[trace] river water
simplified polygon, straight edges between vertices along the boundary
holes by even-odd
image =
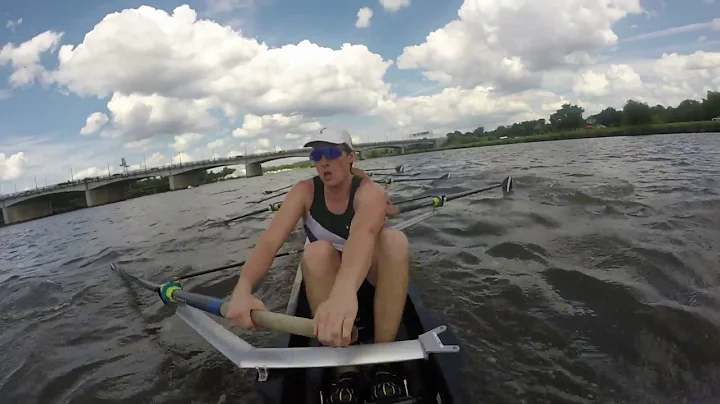
[[[433,190],[448,193],[499,182],[508,175],[515,177],[515,194],[504,199],[498,190],[448,203],[441,213],[405,231],[411,241],[411,276],[427,305],[458,333],[467,357],[464,375],[476,403],[718,403],[720,397],[720,136],[711,133],[548,142],[436,152],[361,162],[364,168],[406,165],[408,171],[420,171],[429,176],[452,173],[447,181],[395,183],[388,190],[398,199]],[[160,283],[178,274],[242,259],[268,221],[269,214],[226,228],[212,224],[252,207],[262,190],[278,188],[313,174],[309,169],[229,181],[82,210],[0,229],[0,403],[192,403],[257,402],[252,387],[254,373],[239,370],[202,340],[150,292],[127,285],[108,269],[111,262],[119,263],[130,272]],[[270,309],[283,312],[298,257],[279,258],[257,293]],[[237,273],[228,271],[187,281],[185,288],[224,297],[231,291]],[[248,337],[256,345],[268,344],[274,335],[263,331]],[[303,239],[295,234],[284,248],[300,248]]]

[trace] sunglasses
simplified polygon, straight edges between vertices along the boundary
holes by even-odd
[[[328,160],[334,160],[338,158],[342,155],[342,150],[337,147],[328,147],[324,148],[317,148],[312,150],[310,154],[310,160],[313,162],[319,162],[324,156]]]

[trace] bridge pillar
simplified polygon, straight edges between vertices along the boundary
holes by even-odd
[[[363,151],[356,151],[357,160],[364,160],[364,156],[362,152]]]
[[[405,154],[405,146],[400,146],[399,149],[400,153],[398,154]]]
[[[11,205],[11,206],[2,208],[4,223],[9,224],[36,219],[53,214],[52,201],[30,200]]]
[[[93,189],[86,189],[85,194],[87,207],[90,207],[113,203],[128,199],[129,195],[129,183],[117,183]]]
[[[187,173],[183,173],[169,176],[169,182],[170,190],[175,190],[184,189],[189,188],[187,187],[193,184],[191,183],[193,176],[189,172]]]
[[[246,167],[246,175],[244,175],[248,178],[252,177],[261,176],[263,175],[262,167],[260,163],[247,163],[245,169]]]

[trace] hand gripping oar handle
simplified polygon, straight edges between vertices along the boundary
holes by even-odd
[[[310,319],[262,310],[251,310],[251,318],[253,323],[262,328],[269,329],[280,332],[305,336],[311,338],[315,338],[313,331],[313,321]],[[357,327],[353,326],[351,337],[351,343],[357,341],[358,335]]]
[[[313,331],[313,320],[306,318],[293,316],[262,310],[251,310],[251,320],[259,327],[272,330],[279,332],[300,335],[311,338],[315,338]],[[215,315],[227,318],[227,313],[229,310],[229,302],[213,297],[199,294],[182,290],[178,284],[174,282],[170,282],[160,287],[160,295],[171,294],[173,300],[178,300],[183,302],[188,305]],[[351,342],[355,342],[359,334],[354,326],[351,337]],[[168,291],[169,288],[173,289]]]

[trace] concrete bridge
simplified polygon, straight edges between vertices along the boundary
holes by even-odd
[[[87,207],[91,207],[126,200],[129,196],[131,182],[153,177],[168,177],[170,190],[184,189],[189,186],[194,174],[201,171],[224,166],[245,165],[246,177],[262,176],[262,163],[274,160],[293,157],[309,157],[310,147],[244,156],[241,155],[216,159],[195,161],[136,170],[106,176],[86,178],[0,196],[0,205],[3,215],[4,223],[8,224],[35,219],[53,214],[52,204],[48,197],[49,195],[70,193],[84,193]],[[411,140],[368,143],[354,145],[362,159],[362,152],[382,148],[394,148],[404,153],[406,146],[420,144],[432,144],[434,148],[444,143],[445,139],[428,138]]]

